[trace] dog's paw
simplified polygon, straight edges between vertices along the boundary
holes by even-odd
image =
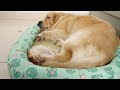
[[[49,40],[50,38],[50,33],[46,31],[43,31],[43,32],[37,35],[36,38],[38,40]]]
[[[44,40],[45,38],[44,34],[40,34],[36,35],[36,41]]]
[[[29,61],[33,63],[33,64],[40,65],[41,65],[41,63],[45,62],[45,60],[41,58],[43,57],[40,55],[30,55],[32,56],[29,55],[28,57]]]
[[[48,60],[44,61],[44,62],[40,64],[40,66],[47,67],[55,67],[54,64],[55,63],[51,60]]]
[[[32,61],[32,63],[37,65],[39,63],[38,58],[34,55],[29,55],[28,58],[31,63]]]
[[[37,41],[37,42],[41,40],[41,39],[37,34],[36,37],[35,41]]]
[[[52,42],[59,47],[62,47],[63,43],[64,43],[64,41],[60,39],[57,39]]]

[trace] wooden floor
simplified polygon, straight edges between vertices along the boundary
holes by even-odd
[[[11,48],[11,46],[21,34],[26,28],[32,25],[34,25],[38,23],[38,21],[44,19],[44,18],[46,15],[46,13],[17,13],[11,12],[13,13],[9,12],[3,12],[1,13],[0,11],[0,79],[10,79],[10,77],[7,65],[7,57],[9,52]],[[84,13],[86,14],[90,13],[88,12],[89,13]]]
[[[19,19],[14,16],[13,18],[13,15],[11,19],[11,17],[7,18],[5,18],[3,14],[1,14],[0,15],[0,16],[2,15],[3,17],[4,18],[0,17],[0,80],[1,79],[10,79],[10,77],[7,65],[7,57],[9,52],[11,48],[11,46],[21,34],[26,28],[32,25],[38,24],[36,23],[40,20],[36,19],[30,19],[30,17],[26,19],[25,18],[21,18]],[[41,17],[44,15],[42,14],[39,16]]]

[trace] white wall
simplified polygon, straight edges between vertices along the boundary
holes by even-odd
[[[46,14],[51,11],[0,11],[0,19],[27,19],[25,20],[29,19],[33,19],[40,20],[44,18],[45,18]],[[71,13],[83,15],[87,15],[90,14],[90,11],[54,11],[56,12],[60,12]]]
[[[0,11],[1,12],[8,12],[21,13],[47,13],[52,11]],[[69,13],[80,14],[85,15],[90,14],[90,11],[54,11],[57,12],[62,12]]]
[[[90,14],[90,11],[55,11],[58,12],[62,12],[69,13],[80,14],[85,15]],[[40,12],[46,13],[47,12],[51,12],[49,11],[42,11]]]

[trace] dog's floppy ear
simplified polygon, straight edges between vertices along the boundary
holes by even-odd
[[[61,13],[54,13],[54,21],[56,22],[60,19],[61,15]]]

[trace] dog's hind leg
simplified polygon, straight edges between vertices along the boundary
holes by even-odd
[[[64,48],[64,46],[63,46],[60,52],[61,53],[58,53],[54,55],[48,55],[50,56],[47,55],[43,56],[39,55],[40,60],[41,62],[41,60],[45,62],[48,61],[53,61],[62,63],[70,61],[72,56],[72,53]]]
[[[74,62],[70,61],[65,63],[56,62],[52,60],[48,60],[42,63],[41,66],[47,67],[60,68],[82,68],[83,69],[96,67],[101,66],[105,64],[105,62],[102,62],[105,60],[98,60],[95,58],[99,58],[97,56],[95,57],[96,56],[93,56],[85,58],[80,58],[82,59],[78,61],[80,62]],[[92,60],[93,60],[93,61],[92,62]]]

